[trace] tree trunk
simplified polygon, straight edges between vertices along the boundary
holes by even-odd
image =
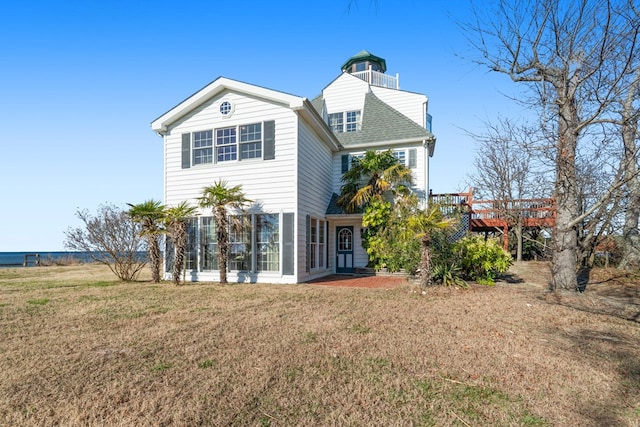
[[[430,241],[431,241],[429,233],[426,233],[421,240],[421,287],[425,288],[431,286],[432,283],[431,278],[431,264]]]
[[[226,214],[226,209],[223,207],[217,207],[215,210],[215,218],[217,225],[218,258],[220,282],[223,285],[227,284],[227,265],[229,245],[228,226]]]
[[[180,277],[182,273],[184,265],[185,253],[187,240],[186,225],[184,222],[179,222],[181,223],[175,225],[174,231],[175,255],[174,259],[173,278],[173,282],[176,286],[180,284]]]
[[[570,94],[574,93],[575,88],[572,84],[576,77],[567,83],[568,89],[563,86],[557,87],[559,108],[558,127],[558,135],[556,159],[556,177],[555,190],[557,211],[556,216],[556,222],[553,236],[552,275],[551,290],[577,290],[577,253],[578,245],[576,228],[572,225],[573,220],[579,216],[576,164],[576,152],[578,137],[577,126],[579,122],[578,113],[574,98]],[[569,91],[568,95],[565,91]]]
[[[622,116],[623,120],[622,131],[622,135],[624,146],[624,158],[625,166],[624,171],[629,193],[625,214],[625,218],[623,226],[623,242],[624,246],[623,257],[618,267],[629,270],[634,270],[640,268],[640,234],[638,229],[640,213],[640,180],[638,176],[637,159],[637,148],[636,143],[638,120],[635,115],[633,104],[640,81],[640,69],[636,73],[636,77],[627,94],[624,105]]]
[[[640,185],[637,176],[629,186],[630,195],[625,214],[625,221],[623,227],[623,233],[624,251],[622,260],[619,267],[628,270],[637,270],[640,266],[640,234],[638,229],[640,213]]]
[[[148,240],[149,250],[149,255],[151,266],[152,276],[152,280],[155,284],[160,282],[161,256],[161,253],[158,240],[158,236],[154,235],[150,235]]]
[[[519,215],[517,221],[516,226],[514,231],[516,236],[516,241],[517,245],[516,252],[516,261],[522,261],[523,243],[523,220],[522,215]]]

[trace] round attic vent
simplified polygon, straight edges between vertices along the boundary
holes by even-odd
[[[230,116],[233,112],[233,108],[234,110],[232,103],[228,101],[223,101],[220,105],[219,109],[220,113],[224,116]]]

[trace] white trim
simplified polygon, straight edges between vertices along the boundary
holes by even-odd
[[[232,90],[241,93],[259,97],[274,102],[282,104],[293,110],[303,108],[306,98],[304,98],[265,88],[222,77],[220,77],[199,91],[159,117],[151,123],[152,129],[161,134],[167,131],[174,122],[218,94],[226,90]]]

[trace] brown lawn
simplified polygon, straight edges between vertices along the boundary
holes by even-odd
[[[228,426],[485,426],[640,426],[640,298],[638,281],[611,271],[596,271],[585,294],[550,295],[544,291],[549,270],[542,262],[516,265],[504,281],[493,287],[472,286],[468,289],[430,289],[424,295],[410,284],[371,288],[319,285],[240,285],[194,284],[177,288],[167,283],[119,283],[103,266],[83,266],[0,269],[0,426]]]

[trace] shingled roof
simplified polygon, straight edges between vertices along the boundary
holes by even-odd
[[[361,131],[336,133],[336,137],[344,147],[354,147],[391,141],[404,141],[414,139],[418,141],[425,140],[431,140],[435,137],[429,131],[422,127],[406,116],[382,101],[371,92],[365,95],[364,108],[362,114],[362,122]],[[314,108],[322,115],[323,98],[319,96],[310,101]]]

